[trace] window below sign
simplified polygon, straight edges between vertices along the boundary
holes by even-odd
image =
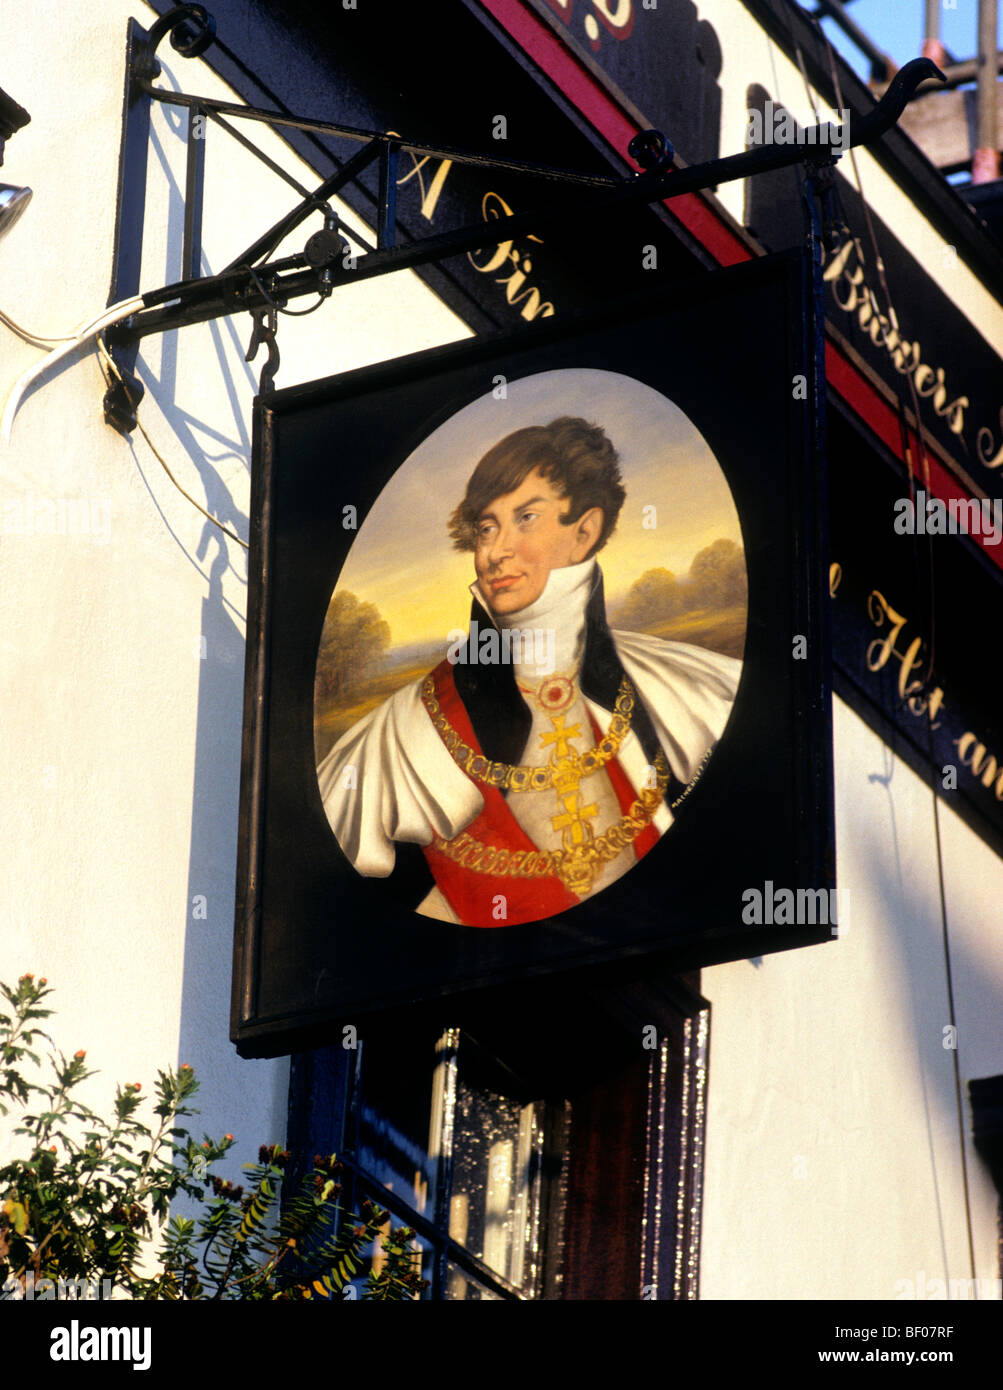
[[[541,1099],[498,1066],[469,1036],[453,1028],[436,1037],[427,1032],[404,1048],[379,1035],[361,1040],[355,1082],[349,1097],[344,1155],[352,1160],[356,1184],[384,1203],[389,1191],[401,1201],[400,1212],[421,1234],[423,1272],[435,1297],[454,1299],[557,1296],[563,1182],[566,1164],[567,1106]]]
[[[415,1267],[429,1284],[425,1297],[431,1300],[696,1298],[708,1017],[706,1002],[684,991],[685,1007],[648,1000],[615,1019],[585,999],[569,1010],[568,1000],[529,1012],[522,1046],[512,1046],[512,1032],[483,1019],[445,1030],[389,1020],[361,1029],[357,1049],[328,1048],[294,1058],[289,1143],[304,1152],[335,1151],[346,1167],[345,1202],[354,1208],[367,1196],[415,1229]],[[587,1029],[571,1027],[585,1002],[594,1012]],[[629,1016],[639,1007],[658,1023],[635,1026]]]

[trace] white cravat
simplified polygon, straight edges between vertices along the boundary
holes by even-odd
[[[537,695],[551,687],[569,689],[570,702],[561,705],[561,725],[579,730],[569,746],[578,754],[595,747],[595,737],[577,678],[585,646],[586,609],[598,576],[595,560],[590,559],[578,564],[552,570],[540,598],[516,613],[491,615],[498,629],[519,629],[547,633],[546,647],[553,655],[553,663],[534,660],[540,649],[535,642],[514,646],[513,670],[522,695],[533,717],[522,760],[529,765],[546,765],[550,756],[544,736],[552,743],[557,724]],[[553,824],[565,803],[551,791],[511,791],[507,797],[508,808],[535,845],[542,850],[562,847],[562,834]],[[620,806],[608,775],[602,770],[581,783],[580,801],[589,806],[593,833],[600,833],[620,818]],[[604,888],[637,861],[629,849],[598,869],[591,893]],[[470,591],[491,614],[478,584]],[[524,654],[532,659],[519,659]]]
[[[532,659],[514,660],[513,667],[516,679],[526,685],[535,686],[545,675],[558,674],[573,678],[582,659],[585,633],[585,612],[598,574],[594,558],[581,563],[551,570],[542,593],[534,602],[517,612],[509,614],[493,614],[478,583],[470,585],[470,590],[499,630],[519,628],[553,633],[552,643],[553,665],[533,659],[540,653],[541,645],[528,643],[517,646],[516,652]]]

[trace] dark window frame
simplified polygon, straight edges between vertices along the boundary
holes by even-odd
[[[600,994],[567,986],[537,991],[533,1008],[519,1014],[530,1023],[515,1030],[498,1000],[452,1021],[452,1028],[472,1041],[518,1099],[532,1098],[549,1107],[549,1144],[558,1146],[563,1123],[569,1136],[563,1184],[541,1184],[543,1247],[540,1276],[530,1293],[514,1286],[448,1235],[448,1206],[429,1216],[392,1191],[359,1160],[361,1110],[365,1091],[365,1037],[353,1048],[336,1044],[293,1055],[290,1075],[288,1140],[296,1166],[304,1166],[314,1152],[337,1153],[346,1168],[345,1202],[352,1207],[365,1196],[377,1201],[434,1248],[429,1299],[444,1299],[450,1265],[503,1300],[696,1300],[699,1296],[699,1249],[709,1052],[710,1004],[700,996],[698,975],[644,984],[615,985]],[[419,1033],[416,1016],[401,1011],[393,1020],[404,1064]]]

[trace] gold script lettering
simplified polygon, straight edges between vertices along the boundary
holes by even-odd
[[[995,782],[994,794],[997,800],[1003,800],[1003,774],[996,759],[977,738],[973,732],[968,731],[955,741],[961,762],[969,767],[974,775],[980,779],[985,787],[989,788]]]
[[[942,409],[936,408],[938,414],[947,418],[949,428],[953,434],[961,434],[964,427],[964,409],[970,404],[968,396],[961,396]],[[1003,460],[1003,450],[1001,450],[1001,460]]]
[[[522,289],[532,268],[531,258],[515,246],[511,239],[499,243],[486,262],[480,263],[473,252],[468,252],[468,259],[475,269],[484,274],[491,274],[509,265],[512,267],[507,275],[495,276],[495,283],[505,286],[506,301],[514,307],[521,305],[520,312],[523,318],[530,321],[536,318],[553,316],[555,312],[552,302],[541,300],[539,290],[532,286]],[[511,216],[513,211],[501,196],[489,191],[482,200],[482,214],[485,221]],[[540,244],[540,238],[530,235],[527,239]]]
[[[823,272],[823,281],[833,282],[833,293],[838,305],[848,312],[852,312],[856,307],[860,297],[857,292],[857,286],[863,283],[864,277],[863,269],[858,265],[853,271],[847,271],[846,267],[851,254],[856,248],[855,241],[847,241]],[[841,278],[845,278],[847,285],[845,302],[840,295],[839,282]]]
[[[468,252],[469,262],[481,273],[490,274],[502,267],[511,257],[513,246],[512,240],[500,242],[495,251],[484,264],[479,264],[474,252]],[[512,215],[512,210],[499,195],[488,191],[482,201],[482,216],[485,222]]]
[[[909,676],[921,663],[923,643],[921,638],[914,638],[903,657],[895,648],[897,639],[908,620],[895,611],[879,591],[873,589],[867,600],[868,615],[877,627],[881,627],[887,619],[892,626],[884,640],[872,642],[867,649],[867,666],[874,672],[883,668],[892,654],[903,664],[898,679],[898,689],[914,716],[921,717],[928,713],[931,730],[941,727],[937,717],[944,705],[944,690],[936,686],[928,698],[912,694],[922,686],[920,681],[909,682]],[[970,729],[953,741],[961,764],[988,789],[992,789],[996,800],[1003,802],[1003,764]],[[834,562],[830,567],[830,592],[834,593],[841,579],[841,566]]]
[[[611,7],[607,0],[592,0],[595,10],[612,30],[624,28],[632,23],[632,0],[620,0]]]
[[[882,669],[894,651],[897,637],[906,621],[904,617],[895,612],[881,593],[875,589],[869,596],[867,602],[868,615],[877,627],[881,627],[886,616],[891,619],[892,625],[890,632],[883,642],[876,640],[869,644],[866,655],[868,669],[875,671]]]
[[[908,685],[908,678],[912,671],[921,665],[922,639],[917,637],[912,641],[903,658],[899,674],[898,687],[900,697],[905,698],[916,690],[922,688],[922,682],[915,681]]]
[[[866,283],[860,239],[852,238],[845,241],[825,265],[823,280],[831,284],[833,296],[838,306],[848,313],[855,313],[859,327],[866,332],[874,345],[884,347],[895,370],[901,375],[912,375],[917,394],[930,400],[935,413],[946,420],[950,431],[961,436],[965,427],[964,412],[970,403],[968,396],[961,395],[949,401],[944,367],[934,368],[921,360],[921,344],[903,338],[894,306],[889,304],[887,314],[882,313],[873,290]],[[989,463],[995,442],[990,431],[982,428],[977,437],[978,451],[988,467],[1000,467],[1003,463],[1003,446]]]
[[[987,427],[980,427],[977,436],[977,447],[980,457],[987,468],[994,469],[1003,466],[1003,407],[1000,411],[1001,442],[1000,447],[994,454],[995,443],[992,431]]]
[[[404,176],[397,179],[397,186],[401,187],[413,178],[417,177],[421,198],[420,210],[425,219],[431,222],[434,218],[435,209],[453,161],[448,159],[442,161],[432,177],[426,191],[425,180],[422,170],[432,156],[423,156],[419,161],[412,151],[408,151],[413,166]]]
[[[868,669],[875,672],[883,668],[892,655],[901,663],[897,684],[898,693],[916,718],[928,713],[932,730],[941,726],[936,717],[945,702],[942,688],[937,686],[927,698],[919,693],[924,686],[921,680],[909,681],[912,672],[922,666],[923,642],[918,636],[912,640],[904,655],[897,650],[897,639],[908,620],[895,611],[879,591],[875,590],[868,596],[867,607],[868,615],[877,627],[881,627],[887,618],[891,624],[885,640],[875,640],[868,645],[866,655]]]
[[[922,363],[918,365],[914,374],[914,384],[918,393],[923,396],[930,395],[933,388],[928,389],[924,389],[925,385],[929,378],[934,377],[933,369],[927,364]]]

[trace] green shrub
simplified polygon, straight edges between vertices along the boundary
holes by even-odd
[[[334,1156],[317,1155],[295,1192],[283,1191],[290,1154],[276,1145],[263,1145],[243,1187],[224,1180],[209,1171],[234,1145],[233,1135],[197,1141],[180,1122],[197,1113],[189,1104],[199,1085],[190,1066],[158,1072],[152,1124],[144,1123],[140,1083],[117,1086],[113,1117],[107,1120],[76,1099],[75,1091],[90,1074],[82,1050],[69,1059],[55,1050],[39,1024],[53,1013],[42,1004],[51,992],[45,980],[23,975],[14,989],[0,982],[6,1012],[0,1013],[0,1117],[20,1112],[12,1134],[24,1139],[27,1156],[0,1164],[0,1300],[20,1297],[43,1280],[109,1285],[134,1299],[209,1300],[301,1300],[345,1296],[350,1287],[364,1299],[412,1300],[425,1285],[419,1276],[412,1229],[393,1226],[387,1212],[364,1200],[357,1215],[340,1204],[342,1167]],[[135,1267],[151,1248],[154,1219],[164,1231],[157,1273],[142,1275]],[[182,1192],[204,1204],[199,1218],[170,1217],[171,1202]],[[39,1052],[47,1045],[48,1077]]]

